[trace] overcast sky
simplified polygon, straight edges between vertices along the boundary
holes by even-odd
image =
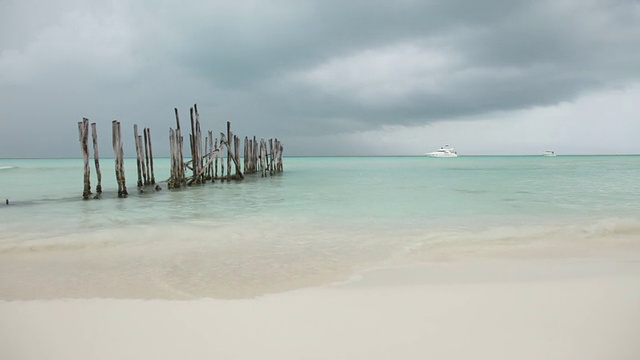
[[[133,124],[151,128],[155,154],[168,156],[168,130],[175,125],[173,109],[178,108],[185,126],[190,106],[197,102],[203,128],[219,134],[228,119],[239,136],[277,137],[283,141],[286,155],[418,155],[450,143],[462,154],[539,154],[550,148],[561,154],[640,153],[640,2],[636,0],[445,0],[385,0],[166,1],[100,0],[0,0],[0,157],[81,157],[76,124],[85,116],[99,126],[101,156],[111,157],[111,120],[122,121],[126,153],[133,154]]]

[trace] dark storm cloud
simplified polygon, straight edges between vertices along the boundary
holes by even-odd
[[[524,2],[504,1],[482,2],[454,1],[443,2],[413,1],[386,2],[354,1],[347,2],[328,2],[279,4],[287,10],[271,9],[270,5],[258,5],[253,14],[242,5],[233,8],[204,10],[181,35],[184,42],[174,55],[177,62],[206,78],[215,86],[243,91],[248,104],[253,104],[275,119],[292,118],[307,124],[303,127],[315,132],[315,126],[321,127],[323,118],[349,118],[362,129],[390,123],[410,124],[458,117],[480,112],[518,109],[569,101],[584,93],[603,88],[620,86],[637,81],[639,76],[640,20],[638,2],[603,1],[595,2]],[[368,82],[345,84],[336,84],[335,89],[328,84],[322,89],[312,83],[292,83],[288,77],[292,73],[310,71],[333,60],[348,57],[372,49],[392,49],[397,44],[433,45],[455,55],[460,61],[450,68],[425,71],[418,69],[412,75],[418,77],[442,76],[439,89],[427,91],[416,85],[385,106],[380,106],[378,97],[354,101],[353,94]],[[403,81],[393,76],[394,66],[373,70],[390,72],[381,88]],[[399,56],[398,62],[412,61]]]
[[[115,118],[166,128],[173,125],[172,109],[177,106],[185,115],[193,102],[198,102],[204,119],[232,120],[238,132],[285,136],[334,134],[375,129],[388,125],[417,125],[568,102],[586,94],[631,85],[640,81],[640,4],[636,1],[603,0],[527,1],[286,1],[199,1],[79,2],[62,0],[44,3],[6,0],[0,2],[0,91],[2,110],[0,123],[6,129],[0,136],[0,156],[24,154],[23,144],[15,139],[34,127],[58,136],[49,144],[30,148],[37,153],[52,148],[71,155],[78,151],[64,128],[85,115],[106,123]]]

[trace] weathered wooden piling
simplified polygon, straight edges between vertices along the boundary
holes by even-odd
[[[91,194],[90,177],[89,154],[88,142],[89,124],[89,120],[84,117],[82,122],[78,122],[79,138],[81,149],[83,154],[84,170],[84,180],[83,199],[89,199],[89,195]]]
[[[278,158],[278,167],[277,171],[279,172],[283,172],[284,170],[283,158],[283,154],[284,146],[283,146],[281,141],[278,140],[277,142]]]
[[[134,134],[134,140],[136,152],[137,162],[136,161],[137,167],[137,173],[138,177],[137,184],[138,188],[141,188],[143,185],[142,173],[143,173],[142,169],[143,163],[139,138],[138,132],[138,128],[137,124],[133,124]]]
[[[196,180],[197,183],[204,183],[204,166],[203,161],[204,159],[202,147],[203,142],[202,141],[202,134],[199,113],[197,108],[197,104],[193,104],[196,120],[196,132],[195,137],[197,145],[196,147],[196,151],[198,166],[198,174]]]
[[[192,172],[192,178],[189,182],[189,184],[195,183],[199,184],[204,182],[202,139],[201,128],[199,119],[199,115],[196,104],[190,110],[191,129],[192,131],[189,137],[190,138],[191,152],[191,161],[190,161]]]
[[[120,175],[118,166],[119,162],[118,133],[118,124],[117,120],[112,120],[112,147],[114,152],[114,156],[115,170],[116,181],[118,185],[118,194],[121,195],[120,180]]]
[[[218,171],[220,155],[221,151],[217,151],[215,154],[215,158],[214,169],[213,179],[219,178],[218,177]],[[220,143],[220,148],[218,144],[218,140],[216,137],[214,145],[216,147],[215,148],[219,150],[222,146],[222,143]]]
[[[143,145],[143,149],[145,164],[145,185],[147,185],[151,184],[151,180],[150,171],[148,144],[147,132],[147,128],[145,127],[142,131]]]
[[[226,139],[227,159],[227,168],[226,173],[227,171],[226,177],[228,181],[230,179],[231,171],[231,156],[232,150],[231,146],[232,140],[232,136],[230,128],[230,121],[226,121],[227,127]]]
[[[137,138],[137,144],[140,150],[140,157],[141,169],[143,180],[143,185],[147,185],[149,183],[147,169],[146,171],[146,166],[144,156],[145,158],[144,150],[143,137],[144,136],[140,135]]]
[[[155,177],[153,160],[152,143],[151,139],[150,130],[149,128],[146,128],[146,138],[145,138],[148,142],[148,156],[150,163],[150,175],[151,183],[152,185],[156,183],[155,181]]]
[[[252,172],[256,173],[258,169],[259,149],[258,143],[256,137],[257,136],[253,136],[252,149],[253,152],[252,157],[253,158],[252,163],[253,163],[252,168]]]
[[[170,177],[168,181],[168,187],[173,188],[178,187],[176,183],[178,178],[178,169],[177,171],[178,164],[177,153],[176,146],[177,148],[176,139],[176,135],[174,130],[171,127],[169,130],[170,156]]]
[[[177,147],[176,149],[178,157],[179,162],[178,167],[178,178],[181,185],[185,179],[185,171],[183,151],[184,142],[184,138],[181,132],[180,121],[179,122],[178,111],[176,107],[175,111],[176,119],[176,141]]]
[[[220,150],[220,177],[219,177],[223,182],[225,178],[225,163],[223,160],[222,156],[222,152],[223,148],[227,147],[226,136],[225,134],[221,132],[220,135],[220,142],[219,146]]]
[[[97,130],[96,123],[92,123],[91,126],[92,132],[92,136],[94,155],[94,162],[96,170],[97,180],[96,191],[98,194],[102,193],[101,180],[102,179],[99,161],[98,145],[97,138]]]
[[[196,156],[196,152],[195,148],[196,144],[195,137],[195,121],[193,111],[193,107],[191,107],[190,110],[190,116],[191,132],[189,135],[190,142],[191,158],[191,164],[192,174],[194,178],[197,171]]]
[[[235,160],[234,161],[236,170],[235,175],[238,176],[242,177],[242,169],[240,165],[240,155],[239,157],[240,151],[240,139],[238,136],[234,135],[234,156]]]
[[[265,138],[261,138],[260,143],[260,164],[261,176],[264,177],[267,175],[267,156],[266,143],[264,139]]]
[[[171,175],[168,184],[169,188],[178,188],[182,186],[185,182],[184,171],[184,165],[182,162],[183,157],[180,150],[181,150],[182,139],[179,135],[179,130],[170,129],[170,139],[171,161]]]
[[[126,182],[125,177],[123,155],[123,146],[121,134],[121,126],[119,121],[113,119],[112,124],[112,144],[114,152],[115,168],[116,179],[118,184],[118,197],[126,197],[128,194],[126,187]]]
[[[144,146],[143,150],[145,162],[145,185],[150,185],[151,183],[150,169],[149,158],[149,154],[147,132],[147,128],[143,128],[143,132],[142,136],[143,140],[143,146]]]
[[[273,139],[269,139],[269,158],[270,160],[268,166],[269,173],[272,175],[274,172],[273,173],[274,154]]]
[[[185,181],[184,168],[185,170],[184,160],[182,151],[183,147],[183,137],[181,134],[180,121],[177,107],[174,108],[176,121],[176,130],[170,129],[171,166],[171,175],[168,184],[169,188],[177,188],[182,186]]]
[[[212,159],[213,161],[214,148],[213,133],[212,131],[208,131],[209,151],[208,158],[208,162],[209,164],[207,172],[208,172],[208,179],[214,180],[213,175],[213,164]]]
[[[250,160],[248,155],[249,153],[249,142],[248,137],[245,136],[244,143],[244,157],[243,155],[244,163],[244,172],[247,173],[248,173],[249,169],[249,162]]]

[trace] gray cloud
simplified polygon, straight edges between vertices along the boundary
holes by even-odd
[[[628,86],[640,82],[640,4],[636,1],[601,0],[544,2],[526,1],[292,1],[242,1],[232,2],[191,1],[179,4],[167,1],[130,3],[118,0],[110,2],[53,1],[43,4],[27,1],[0,1],[0,126],[0,156],[76,155],[75,122],[85,115],[106,125],[114,118],[151,127],[161,136],[173,123],[172,107],[178,107],[186,120],[188,108],[195,101],[214,130],[222,129],[223,121],[233,120],[236,133],[286,137],[331,135],[378,129],[391,125],[411,126],[564,103],[590,93]],[[30,136],[39,139],[28,146]]]

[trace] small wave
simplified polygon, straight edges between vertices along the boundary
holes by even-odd
[[[584,227],[583,230],[586,235],[590,237],[602,237],[610,235],[640,235],[640,219],[618,218],[605,218],[594,222]]]
[[[421,242],[420,246],[414,246],[405,254],[413,260],[424,261],[493,257],[502,258],[580,256],[599,253],[601,251],[626,251],[630,249],[640,249],[640,244],[637,240],[640,236],[640,218],[603,218],[565,223],[491,226],[483,229],[468,229],[460,230],[446,229],[428,232],[415,236]]]
[[[0,166],[0,170],[6,170],[18,168],[16,166],[4,165],[2,166]]]

